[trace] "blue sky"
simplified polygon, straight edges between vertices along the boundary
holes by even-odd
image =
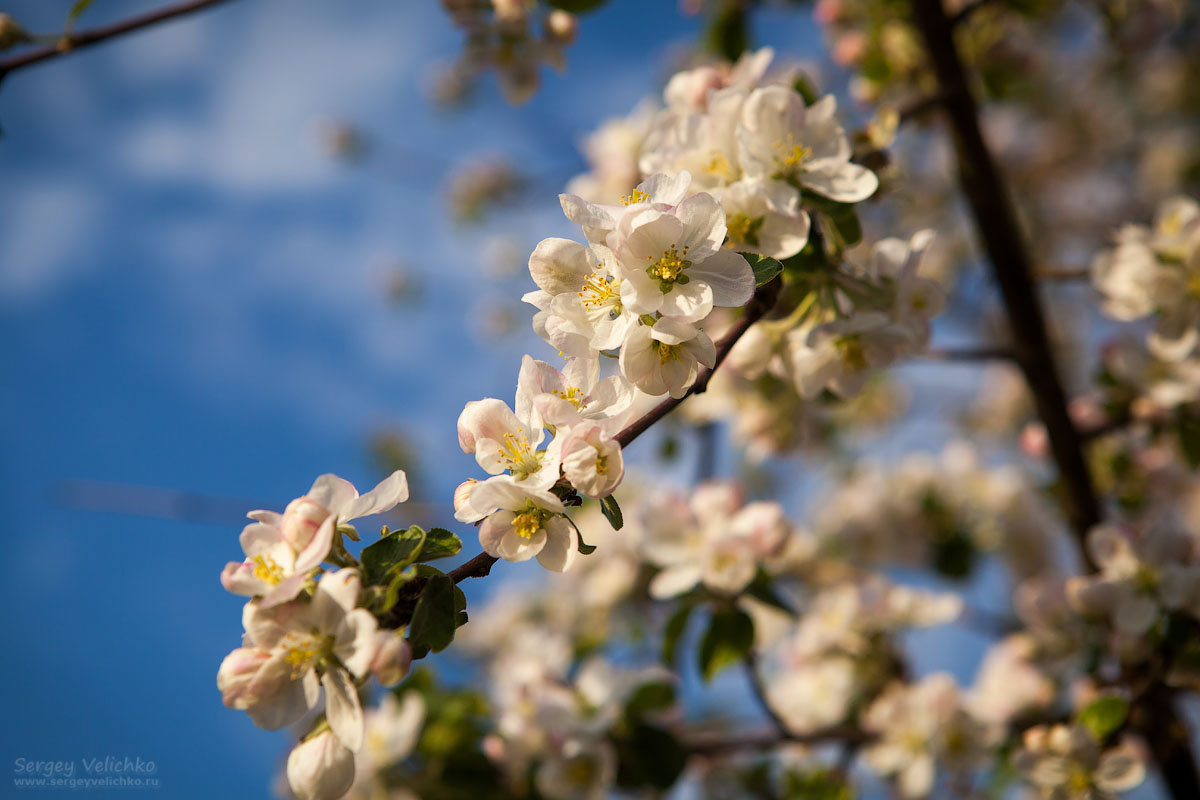
[[[0,385],[0,498],[6,511],[10,656],[3,661],[11,715],[0,736],[6,758],[77,759],[114,755],[156,760],[165,797],[261,797],[286,748],[287,735],[265,733],[220,704],[214,676],[221,657],[238,643],[240,601],[219,589],[219,568],[238,554],[236,521],[222,525],[108,514],[68,507],[55,500],[61,480],[88,479],[204,492],[280,508],[322,472],[335,471],[368,488],[377,478],[365,447],[372,431],[399,425],[421,445],[431,489],[442,499],[474,465],[455,448],[454,420],[464,401],[488,394],[511,395],[521,352],[536,347],[528,334],[484,345],[467,318],[490,297],[518,297],[525,283],[499,286],[478,275],[483,235],[449,224],[439,178],[448,164],[472,153],[507,152],[533,173],[567,176],[583,167],[572,144],[606,117],[625,113],[660,84],[672,48],[688,42],[695,28],[672,5],[618,0],[584,22],[565,77],[553,75],[530,107],[510,109],[488,89],[477,107],[454,115],[431,110],[420,89],[432,63],[457,55],[461,39],[434,3],[357,0],[354,4],[258,0],[242,2],[8,76],[0,95],[0,343],[5,373]],[[406,151],[427,156],[419,163],[339,165],[321,153],[317,126],[332,118],[361,124],[386,155]],[[530,248],[542,236],[568,233],[552,193],[510,223]],[[31,30],[53,32],[65,17],[68,0],[19,0],[3,6]],[[423,283],[422,303],[395,307],[383,295],[388,259],[403,259]],[[84,27],[151,7],[153,3],[104,0],[80,21]],[[813,40],[801,15],[762,25],[775,43]]]

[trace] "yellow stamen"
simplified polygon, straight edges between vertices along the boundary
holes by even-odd
[[[709,173],[728,181],[733,181],[738,177],[734,169],[728,160],[722,153],[716,152],[703,168]]]
[[[271,585],[276,585],[284,578],[283,569],[271,556],[257,555],[250,558],[256,565],[253,571],[254,577]]]
[[[670,290],[671,285],[676,282],[683,284],[688,282],[687,277],[684,272],[693,262],[686,260],[687,246],[681,252],[676,245],[671,245],[660,258],[651,262],[646,271],[649,276],[659,281],[664,294]]]
[[[578,295],[586,308],[593,309],[605,306],[620,306],[619,286],[609,278],[602,276],[596,271],[586,276]]]
[[[869,368],[864,347],[860,335],[852,334],[835,339],[835,347],[841,359],[850,372],[859,372]]]
[[[670,361],[680,359],[680,354],[681,346],[677,345],[669,345],[654,339],[651,345],[659,357],[660,365],[664,365]]]
[[[525,539],[530,539],[536,532],[542,528],[550,513],[533,505],[530,501],[525,510],[514,516],[513,525],[516,534]]]
[[[576,387],[571,386],[564,390],[554,390],[553,394],[569,402],[578,410],[582,410],[586,405],[582,391]]]
[[[534,451],[523,429],[519,429],[517,434],[508,433],[504,434],[504,442],[500,450],[500,457],[507,469],[515,475],[523,478],[536,471],[540,466],[539,454]]]
[[[649,194],[639,189],[634,189],[630,194],[621,196],[620,201],[621,205],[626,206],[634,204],[648,202],[650,198]]]

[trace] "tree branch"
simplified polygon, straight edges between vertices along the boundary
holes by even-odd
[[[968,362],[981,361],[1012,360],[1015,356],[1010,348],[995,346],[976,346],[978,347],[954,348],[932,348],[921,354],[920,357],[929,360],[947,362]]]
[[[97,27],[76,33],[66,33],[53,44],[25,52],[0,61],[0,83],[10,73],[102,42],[162,22],[193,13],[229,0],[190,0],[126,19],[109,25]]]
[[[1082,547],[1087,532],[1102,519],[1101,509],[1083,453],[1081,438],[1069,415],[1066,397],[1055,363],[1048,331],[1032,276],[1034,271],[1019,228],[1006,185],[979,128],[977,104],[968,87],[965,69],[953,38],[953,27],[943,10],[941,0],[912,0],[914,23],[922,35],[939,84],[946,96],[942,106],[948,115],[956,145],[960,185],[968,201],[976,227],[1004,301],[1013,340],[1013,355],[1031,389],[1067,494],[1066,514]]]
[[[977,106],[968,86],[965,69],[953,37],[953,22],[945,16],[941,0],[911,0],[915,25],[922,35],[939,84],[948,97],[943,104],[954,132],[961,188],[966,196],[1008,314],[1016,361],[1024,374],[1049,437],[1051,448],[1067,493],[1067,515],[1080,542],[1084,560],[1092,566],[1083,543],[1089,529],[1102,520],[1101,509],[1083,453],[1083,440],[1069,416],[1065,394],[1056,368],[1047,330],[1033,279],[1034,270],[1024,244],[1006,186],[979,128]],[[1159,683],[1150,697],[1135,710],[1150,721],[1141,730],[1152,751],[1170,795],[1177,800],[1200,797],[1200,777],[1189,745],[1190,737],[1169,689]]]

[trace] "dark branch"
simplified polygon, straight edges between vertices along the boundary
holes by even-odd
[[[801,734],[782,734],[776,731],[750,732],[740,734],[726,735],[697,736],[683,743],[684,748],[691,754],[702,755],[715,755],[742,750],[765,750],[784,744],[817,744],[829,742],[840,742],[854,744],[869,742],[873,738],[872,734],[854,726],[846,725],[838,725]]]
[[[169,20],[193,13],[229,0],[189,0],[191,1],[169,6],[105,26],[98,27],[75,33],[64,34],[54,44],[31,50],[0,61],[0,83],[11,72],[82,49],[125,34]]]
[[[942,105],[947,114],[955,140],[961,188],[968,200],[977,230],[1003,298],[1013,339],[1013,354],[1030,387],[1067,493],[1067,515],[1081,546],[1089,530],[1101,520],[1101,509],[1083,453],[1081,438],[1069,415],[1066,396],[1055,364],[1052,347],[1033,278],[1034,270],[1019,228],[1005,182],[979,128],[977,104],[968,87],[964,65],[954,41],[952,21],[945,16],[940,0],[912,0],[914,23],[922,35],[940,87],[946,97]]]
[[[920,357],[930,360],[948,362],[968,362],[981,361],[1012,360],[1015,356],[1010,348],[995,346],[981,346],[968,348],[932,348],[923,353]]]

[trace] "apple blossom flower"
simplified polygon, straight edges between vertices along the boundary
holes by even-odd
[[[635,386],[646,394],[655,396],[669,393],[673,398],[683,397],[695,381],[701,366],[712,368],[716,358],[715,346],[709,336],[692,324],[669,317],[661,317],[651,326],[639,325],[632,329],[621,351],[619,362],[623,375]]]
[[[807,108],[799,94],[787,87],[768,86],[754,90],[745,101],[738,130],[739,159],[747,176],[785,181],[798,188],[804,187],[832,200],[848,203],[859,202],[871,196],[878,187],[878,179],[869,169],[850,161],[851,147],[844,131],[836,120],[836,99],[829,94]]]
[[[1014,765],[1026,780],[1033,785],[1041,797],[1050,800],[1116,800],[1119,793],[1132,789],[1144,780],[1146,770],[1143,761],[1131,745],[1124,743],[1104,750],[1081,725],[1038,726],[1025,731],[1023,745],[1013,758]]]
[[[793,331],[789,336],[794,345],[791,355],[791,366],[798,391],[805,397],[812,397],[826,388],[842,397],[851,397],[863,391],[875,368],[889,364],[913,345],[914,333],[909,326],[899,323],[881,311],[861,311],[847,318],[820,324],[807,331],[803,328]]]
[[[479,533],[481,545],[488,554],[509,561],[524,561],[534,557],[546,568],[559,573],[568,569],[575,559],[579,536],[564,514],[565,509],[561,501],[550,492],[524,485],[507,476],[497,476],[472,487],[468,502],[455,514],[458,520],[464,522],[483,520]]]
[[[1140,531],[1126,530],[1110,525],[1097,526],[1090,531],[1087,542],[1089,552],[1100,571],[1093,575],[1072,577],[1067,583],[1068,598],[1076,609],[1086,615],[1110,620],[1118,636],[1133,640],[1139,639],[1159,621],[1165,612],[1180,610],[1200,619],[1200,565],[1195,557],[1196,545],[1192,537],[1167,524],[1157,524]]]
[[[357,751],[362,742],[362,714],[354,679],[365,677],[375,656],[377,623],[372,613],[356,607],[361,586],[358,570],[344,569],[327,574],[318,582],[311,600],[298,599],[266,609],[257,600],[246,604],[242,619],[246,631],[243,647],[232,652],[222,663],[217,682],[226,706],[246,711],[258,726],[273,730],[293,723],[316,704],[321,686],[325,689],[327,718],[334,733],[345,746]]]
[[[810,224],[809,216],[800,208],[800,194],[793,189],[777,181],[745,178],[724,188],[720,195],[720,201],[726,214],[727,234],[726,246],[732,250],[752,252],[779,259],[785,259],[799,253],[807,243]]]
[[[561,371],[547,363],[524,356],[518,379],[517,415],[527,414],[526,408],[531,405],[544,423],[556,429],[568,429],[581,424],[599,425],[607,434],[615,434],[625,423],[636,394],[628,380],[619,374],[600,379],[597,359],[570,359]]]
[[[245,527],[239,539],[247,558],[242,562],[229,562],[221,574],[222,585],[233,594],[261,597],[260,607],[267,608],[292,599],[313,576],[316,570],[328,555],[337,526],[357,518],[385,512],[408,499],[409,491],[405,472],[397,470],[368,493],[360,496],[352,484],[336,475],[328,474],[318,477],[307,494],[290,502],[282,514],[264,510],[251,511],[247,516],[256,521]]]
[[[509,474],[513,481],[537,490],[549,489],[559,479],[561,438],[556,435],[545,449],[538,449],[546,435],[540,417],[531,404],[522,403],[523,416],[519,416],[502,401],[494,398],[481,400],[468,402],[458,420],[458,433],[460,446],[465,453],[474,454],[477,462],[484,470],[493,475]]]
[[[707,484],[696,490],[688,507],[668,502],[646,520],[646,534],[642,542],[642,550],[648,561],[662,568],[650,584],[650,594],[656,598],[663,599],[685,593],[701,583],[713,591],[728,595],[736,595],[752,582],[762,561],[780,548],[790,532],[790,526],[777,503],[752,503],[740,508],[730,502],[733,496],[730,486],[719,484]]]
[[[631,206],[619,219],[615,229],[608,234],[607,243],[616,258],[616,274],[621,279],[620,290],[622,305],[637,314],[659,313],[689,322],[696,322],[706,317],[713,306],[732,307],[744,305],[754,293],[755,279],[749,263],[738,254],[722,248],[727,229],[725,214],[717,200],[711,194],[702,193],[691,196],[669,211],[659,207]]]
[[[624,465],[621,447],[600,425],[589,423],[573,427],[564,442],[562,453],[564,475],[577,490],[590,497],[601,498],[611,495],[624,478]]]

